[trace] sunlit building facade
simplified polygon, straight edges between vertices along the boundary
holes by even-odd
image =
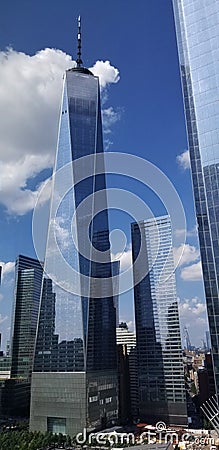
[[[219,2],[215,0],[173,0],[181,77],[190,157],[194,196],[198,229],[204,283],[213,357],[216,387],[219,395],[219,268],[219,158]]]
[[[99,81],[90,71],[79,64],[76,68],[68,70],[65,76],[57,153],[54,171],[50,218],[45,261],[45,271],[39,320],[32,387],[30,429],[74,435],[78,432],[106,427],[116,423],[118,415],[117,361],[116,356],[116,310],[111,279],[112,269],[110,250],[107,207],[105,187],[104,161],[97,163],[95,156],[103,153],[103,149]],[[100,253],[104,252],[105,259],[103,263],[94,256],[96,250]],[[85,157],[79,169],[76,162]],[[101,199],[96,199],[97,192],[102,190]],[[93,156],[86,165],[86,156]],[[106,288],[105,279],[109,280]],[[86,244],[89,236],[90,244]],[[91,202],[86,203],[87,197]],[[87,170],[93,172],[88,175]]]
[[[168,215],[132,224],[132,239],[134,287],[135,312],[137,347],[137,358],[139,393],[139,419],[148,423],[155,423],[162,420],[167,424],[178,425],[187,424],[187,415],[181,341],[173,256],[171,223]],[[138,283],[138,272],[142,269],[138,265],[138,257],[140,250],[142,255],[140,265],[145,264],[145,277]]]

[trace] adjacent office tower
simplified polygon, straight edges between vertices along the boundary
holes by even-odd
[[[186,403],[180,330],[172,246],[171,222],[169,216],[160,217],[132,224],[132,247],[134,268],[133,272],[135,286],[134,290],[138,365],[139,391],[139,417],[141,421],[154,422],[161,420],[168,424],[187,424]],[[145,277],[137,283],[138,274],[142,269],[143,263],[145,267]],[[139,264],[137,258],[141,251]]]
[[[59,134],[51,202],[51,211],[45,260],[45,272],[39,321],[32,386],[30,428],[34,430],[57,432],[73,435],[86,429],[102,428],[114,423],[118,415],[118,400],[116,350],[116,315],[111,278],[112,272],[109,237],[107,204],[104,190],[106,186],[103,158],[101,164],[96,156],[103,154],[103,147],[100,100],[99,81],[88,69],[82,67],[81,54],[80,23],[79,19],[77,67],[67,70],[65,76]],[[93,156],[87,166],[85,158],[79,170],[77,166],[80,157]],[[97,261],[95,254],[95,248],[101,254],[105,252],[105,262]],[[86,247],[88,235],[93,246]],[[87,175],[86,169],[92,168],[92,174]],[[101,202],[97,197],[101,190]],[[63,167],[70,164],[63,173]],[[73,226],[75,242],[72,235]],[[87,198],[92,202],[85,203]],[[97,213],[99,206],[102,212]],[[102,174],[98,174],[98,170],[102,170]]]
[[[30,405],[30,386],[33,367],[34,353],[41,293],[43,270],[41,263],[35,259],[19,255],[16,261],[15,272],[15,285],[11,339],[11,347],[10,356],[6,354],[2,361],[2,374],[5,380],[1,381],[0,404],[0,413],[5,416],[23,416],[28,417]],[[10,377],[6,371],[10,372]]]
[[[196,1],[192,0],[173,0],[175,19],[184,102],[193,185],[197,221],[206,298],[214,366],[215,378],[217,394],[219,394],[219,291],[218,287],[219,279],[219,162],[219,2],[215,0]]]
[[[43,271],[41,263],[37,260],[25,256],[19,255],[16,261],[15,272],[15,289],[14,306],[12,324],[12,339],[11,343],[12,347],[11,352],[11,378],[24,379],[30,381],[33,368],[33,360],[39,310]]]

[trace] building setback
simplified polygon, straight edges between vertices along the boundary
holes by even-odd
[[[179,319],[172,247],[172,235],[170,218],[165,216],[131,224],[132,238],[134,289],[137,349],[138,376],[139,382],[139,419],[148,423],[163,420],[166,424],[187,424],[186,402]],[[138,274],[144,264],[148,271],[142,280],[138,283]],[[140,267],[137,258],[140,250],[141,254]]]
[[[192,178],[202,265],[212,349],[217,396],[219,393],[219,266],[219,146],[219,2],[215,0],[198,1],[194,0],[173,0],[180,69],[181,75],[189,150],[190,154]]]

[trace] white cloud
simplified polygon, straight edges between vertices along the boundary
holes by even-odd
[[[178,247],[173,249],[174,255],[175,265],[179,260],[178,267],[181,267],[180,273],[180,277],[185,281],[198,281],[202,280],[202,270],[200,258],[200,252],[196,247],[189,244],[182,244]]]
[[[44,182],[40,183],[38,187],[37,188],[38,194],[39,196],[37,197],[38,201],[37,205],[40,206],[41,206],[50,199],[51,194],[52,182],[52,178],[48,178],[50,179],[46,179]]]
[[[62,250],[69,248],[70,242],[70,237],[69,230],[65,228],[65,226],[66,222],[64,218],[60,216],[59,217],[57,216],[53,221],[54,228],[54,232],[56,236],[58,244],[60,245]]]
[[[108,98],[108,94],[107,89],[108,85],[112,83],[117,83],[120,79],[119,72],[117,68],[113,67],[109,61],[97,61],[90,69],[94,75],[99,77],[100,86],[101,92],[101,96],[102,106]],[[111,107],[102,110],[102,118],[104,137],[104,147],[107,151],[112,144],[112,141],[110,140],[109,135],[112,131],[112,127],[116,122],[120,120],[121,114],[121,110],[115,110]]]
[[[199,262],[186,267],[182,268],[180,275],[183,280],[186,281],[197,281],[202,280],[202,272],[201,261],[199,261]]]
[[[111,135],[113,125],[120,120],[121,116],[121,109],[114,110],[112,107],[108,107],[110,108],[104,109],[102,111],[102,120],[104,136],[104,146],[105,150],[108,150],[109,148],[113,143],[109,137],[110,133]]]
[[[200,301],[201,300],[197,297],[195,297],[191,299],[186,299],[182,302],[180,304],[180,313],[182,317],[189,317],[190,315],[199,316],[203,313],[206,313],[206,305]]]
[[[198,232],[197,231],[197,226],[194,226],[192,229],[188,230],[186,230],[186,236],[189,237],[197,237]],[[175,236],[178,237],[183,237],[185,233],[185,229],[176,229],[174,232]]]
[[[189,244],[182,244],[178,247],[173,248],[174,258],[176,265],[178,261],[178,267],[197,261],[199,259],[200,255],[199,251],[196,247]]]
[[[208,323],[207,318],[198,317],[196,320],[196,324],[199,325],[199,324],[201,325],[205,325],[205,329],[206,328],[208,327]]]
[[[175,229],[174,231],[174,235],[177,237],[183,237],[185,233],[185,229],[181,228],[183,229]]]
[[[187,150],[185,151],[179,155],[177,157],[177,162],[181,168],[185,170],[190,168],[190,159],[189,150]]]
[[[183,327],[187,327],[191,340],[192,345],[201,346],[201,337],[205,338],[205,331],[208,329],[207,310],[205,302],[203,302],[197,297],[189,298],[179,301],[179,311],[180,319],[182,330],[182,335],[183,347],[185,342]]]
[[[105,133],[107,134],[111,133],[111,131],[112,125],[113,125],[120,119],[121,115],[121,111],[116,111],[111,107],[102,110],[103,128]]]
[[[117,253],[113,255],[112,256],[112,261],[120,260],[120,272],[123,272],[128,269],[132,266],[132,252],[130,248],[127,249],[127,250],[122,253]]]
[[[127,322],[127,324],[129,331],[135,331],[135,326],[133,321],[131,320]]]
[[[0,192],[0,201],[6,208],[9,213],[23,215],[34,207],[41,185],[30,189],[28,182],[39,174],[43,169],[51,168],[53,164],[56,146],[59,112],[63,78],[65,70],[76,65],[70,56],[60,50],[46,48],[31,56],[10,49],[4,52],[0,52],[0,113],[1,117],[0,128],[0,169],[1,173]],[[95,74],[100,76],[100,82],[102,90],[112,83],[117,83],[119,79],[119,72],[107,61],[97,61],[91,69]],[[115,122],[117,113],[111,110],[111,125]]]
[[[192,229],[188,230],[187,231],[187,236],[190,237],[197,237],[198,235],[198,228],[196,224]]]
[[[98,60],[90,69],[91,71],[94,75],[99,77],[100,85],[101,88],[105,88],[109,84],[118,82],[120,78],[118,69],[112,66],[110,62],[108,61],[100,61]]]
[[[3,276],[4,276],[10,273],[14,272],[15,266],[15,262],[1,262],[0,260],[0,266],[2,266],[2,270]]]

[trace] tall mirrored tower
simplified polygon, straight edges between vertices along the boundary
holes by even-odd
[[[137,357],[139,392],[139,420],[151,423],[155,423],[161,420],[167,424],[176,425],[187,425],[187,418],[186,401],[179,319],[173,256],[171,221],[168,215],[132,224],[132,242],[135,310],[137,347]],[[140,282],[136,283],[142,264],[148,269],[148,273]],[[141,251],[141,257],[138,262],[138,256]]]
[[[219,2],[215,0],[173,0],[180,67],[182,83],[188,140],[190,154],[192,177],[202,265],[212,348],[217,395],[219,392],[219,194],[219,65]]]
[[[79,22],[77,67],[68,70],[65,75],[57,152],[54,170],[50,217],[45,260],[45,273],[42,294],[36,346],[34,370],[32,381],[31,415],[30,426],[32,430],[50,431],[73,435],[84,428],[89,429],[101,428],[115,423],[118,413],[116,347],[116,311],[113,295],[107,205],[105,190],[106,184],[103,159],[99,160],[96,155],[103,154],[103,148],[99,80],[87,69],[82,66],[80,50],[80,20]],[[104,261],[95,257],[96,253],[105,255]]]

